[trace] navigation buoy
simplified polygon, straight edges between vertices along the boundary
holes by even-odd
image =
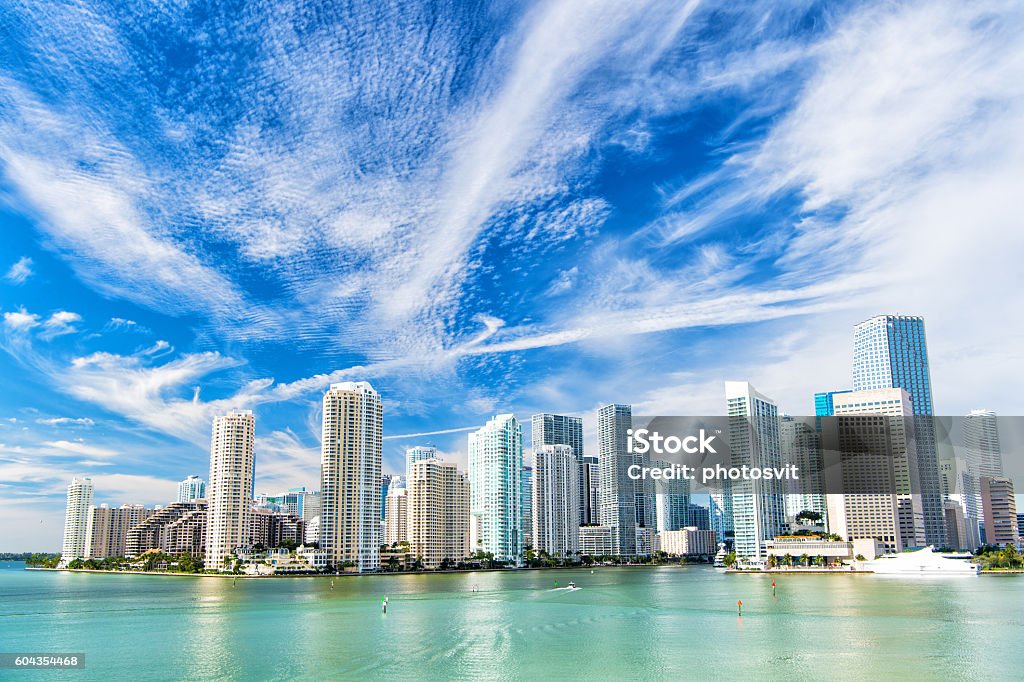
[[[771,585],[772,587],[773,593],[773,597],[777,596],[776,595],[776,583],[773,581]]]
[[[388,599],[389,598],[385,597],[382,600],[382,611],[385,615],[387,613],[388,603]]]
[[[742,614],[742,601],[738,599],[737,604],[738,610],[738,614],[741,618]]]

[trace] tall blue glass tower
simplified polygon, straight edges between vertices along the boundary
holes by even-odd
[[[924,319],[918,316],[900,315],[881,315],[866,320],[855,327],[854,342],[853,390],[865,390],[887,388],[902,388],[910,395],[913,405],[916,440],[926,543],[938,546],[946,544],[942,498],[936,451],[934,425],[931,418],[934,413]]]

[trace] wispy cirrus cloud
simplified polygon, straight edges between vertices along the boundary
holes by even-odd
[[[204,459],[211,416],[233,407],[260,407],[261,461],[273,485],[289,479],[278,458],[312,478],[318,392],[336,380],[369,379],[385,389],[389,432],[463,442],[456,427],[492,410],[589,412],[598,400],[631,400],[644,409],[717,409],[723,378],[745,378],[799,411],[810,391],[848,383],[849,324],[882,310],[915,312],[927,317],[937,404],[959,410],[981,393],[989,405],[1020,406],[1005,369],[1019,366],[1024,323],[996,292],[1015,291],[1021,240],[1016,186],[1024,173],[1021,41],[1024,11],[1012,1],[797,3],[650,2],[492,3],[484,13],[462,4],[355,2],[325,10],[300,0],[250,3],[244,16],[172,6],[118,8],[86,2],[21,4],[9,10],[5,47],[15,57],[0,80],[0,181],[9,204],[75,276],[47,268],[48,291],[36,291],[33,276],[4,291],[1,343],[29,384],[41,377],[62,402],[35,393],[40,409],[3,433],[18,434],[40,415],[73,414],[96,421],[89,445],[125,453],[118,457],[90,457],[41,445],[70,422],[24,432],[26,457],[112,463],[111,473],[135,473],[132,443],[149,439],[193,468]],[[82,297],[46,300],[66,287]],[[145,323],[148,348],[124,331],[142,331]],[[291,418],[305,422],[302,437],[289,430]]]

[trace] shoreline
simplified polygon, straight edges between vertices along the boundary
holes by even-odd
[[[596,570],[600,568],[626,568],[633,569],[710,567],[712,564],[624,564],[605,566],[577,566],[459,569],[428,571],[367,572],[331,573],[290,573],[258,575],[223,573],[189,573],[165,571],[117,571],[90,569],[51,568],[34,566],[25,566],[22,570],[95,574],[158,576],[227,579],[342,578],[346,577],[446,575],[472,573],[488,573],[538,571]],[[752,575],[874,575],[875,571],[859,570],[837,570],[821,569],[779,570],[775,569],[759,570],[725,569],[723,573],[733,575],[741,574]],[[977,575],[1024,575],[1024,569],[983,570]]]
[[[302,573],[289,573],[256,575],[225,573],[189,573],[165,571],[112,570],[57,568],[34,566],[25,566],[22,570],[115,575],[132,575],[232,579],[238,578],[245,579],[329,578],[358,577],[375,576],[444,575],[488,572],[486,573],[503,572],[540,571],[597,570],[599,568],[681,568],[701,566],[711,566],[711,564],[624,564],[604,566],[571,566],[463,569],[382,572]]]
[[[775,575],[782,574],[786,575],[815,574],[863,575],[874,574],[874,571],[841,569],[836,570],[824,569],[812,569],[784,570],[772,569],[756,570],[734,569],[726,569],[724,572],[728,574],[771,574]]]

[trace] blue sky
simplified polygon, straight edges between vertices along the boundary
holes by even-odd
[[[852,324],[883,311],[926,316],[937,411],[955,415],[980,406],[1021,415],[1020,376],[1024,325],[1019,306],[1024,122],[1024,9],[1016,2],[715,3],[628,2],[411,4],[390,10],[379,3],[4,3],[0,13],[0,309],[0,549],[54,549],[59,543],[65,485],[77,473],[94,477],[98,502],[166,503],[178,478],[207,471],[210,417],[236,406],[257,412],[257,489],[318,484],[319,396],[332,380],[370,380],[385,399],[385,470],[399,471],[403,447],[429,441],[464,462],[465,431],[408,436],[480,425],[493,413],[552,411],[583,414],[591,433],[597,404],[631,402],[639,414],[721,413],[724,379],[748,379],[793,415],[811,412],[813,392],[849,385]]]

